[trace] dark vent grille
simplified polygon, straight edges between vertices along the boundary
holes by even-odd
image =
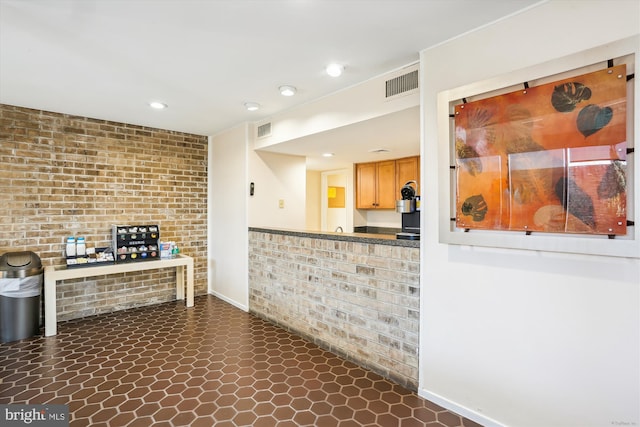
[[[418,88],[418,70],[416,70],[411,72],[394,78],[386,81],[386,93],[385,97],[387,98],[413,90]]]
[[[257,138],[261,138],[266,137],[271,135],[271,122],[258,126],[257,131]]]

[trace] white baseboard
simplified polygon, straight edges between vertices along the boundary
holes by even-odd
[[[444,408],[475,422],[480,424],[485,427],[507,427],[506,425],[484,415],[468,408],[460,405],[435,393],[419,388],[418,391],[418,395]]]
[[[210,290],[209,289],[209,294],[214,296],[238,308],[246,312],[250,311],[249,310],[247,306],[239,303],[236,301],[232,300],[225,296],[214,291]]]

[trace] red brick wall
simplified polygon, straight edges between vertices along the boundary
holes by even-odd
[[[64,265],[64,243],[67,236],[85,236],[89,246],[110,246],[111,226],[115,224],[159,224],[162,241],[176,241],[184,254],[194,257],[196,294],[207,293],[206,255],[207,215],[207,137],[203,136],[16,107],[0,104],[0,254],[10,251],[31,250],[41,257],[44,265]],[[175,299],[174,270],[153,270],[149,273],[129,273],[125,275],[97,277],[90,281],[74,280],[60,284],[57,290],[59,319],[68,319]]]

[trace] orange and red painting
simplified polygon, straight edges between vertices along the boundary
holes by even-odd
[[[456,224],[457,228],[562,233],[625,235],[627,223],[626,200],[626,65],[620,65],[595,72],[455,106],[456,200]]]

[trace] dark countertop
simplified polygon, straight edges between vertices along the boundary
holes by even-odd
[[[307,237],[330,240],[378,244],[392,246],[420,248],[420,240],[409,240],[397,239],[395,235],[383,234],[361,233],[343,233],[315,231],[305,231],[271,228],[249,227],[249,231],[253,231],[285,235],[289,235],[301,237]]]

